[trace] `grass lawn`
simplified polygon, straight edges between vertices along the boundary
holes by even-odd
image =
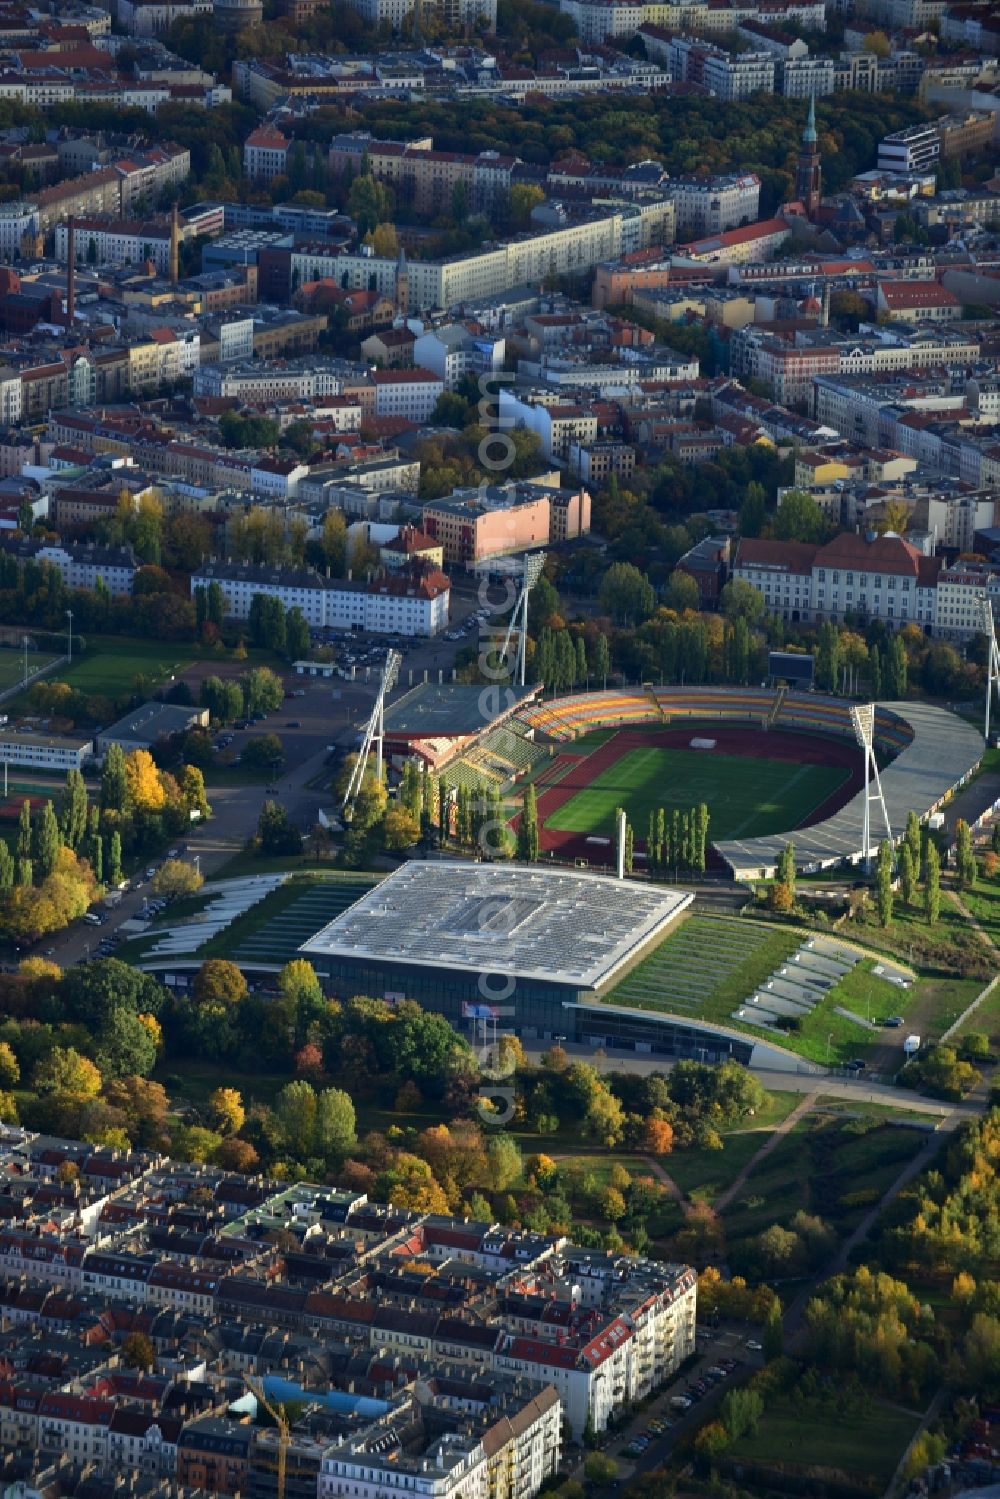
[[[801,1095],[782,1092],[769,1094],[768,1106],[753,1118],[724,1133],[724,1149],[719,1151],[694,1148],[676,1151],[663,1161],[663,1167],[690,1199],[711,1204],[730,1185],[767,1142],[776,1127],[800,1101]]]
[[[830,1469],[842,1472],[882,1493],[919,1422],[919,1417],[893,1406],[871,1400],[861,1412],[845,1415],[809,1404],[799,1408],[788,1396],[771,1397],[755,1436],[744,1435],[732,1450],[732,1457],[798,1470]]]
[[[870,1205],[844,1203],[844,1198],[861,1189],[880,1193],[889,1187],[904,1163],[925,1145],[924,1133],[881,1121],[861,1134],[853,1122],[825,1110],[817,1110],[799,1120],[756,1169],[752,1170],[743,1188],[723,1214],[730,1256],[740,1274],[743,1268],[740,1246],[774,1223],[787,1227],[798,1209],[821,1216],[841,1236],[851,1231]]]
[[[990,1039],[991,1050],[996,1054],[1000,1049],[1000,985],[998,985],[964,1021],[950,1041],[953,1045],[959,1038],[970,1033],[985,1033]]]
[[[848,777],[845,770],[810,763],[794,767],[783,761],[704,753],[651,745],[629,751],[545,820],[546,826],[562,832],[613,834],[615,808],[624,806],[639,839],[644,838],[650,812],[658,809],[687,808],[703,802],[709,806],[711,839],[761,836],[797,826]]]

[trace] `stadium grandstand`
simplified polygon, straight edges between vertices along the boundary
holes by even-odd
[[[785,757],[797,758],[792,736],[830,736],[841,744],[855,741],[849,699],[779,687],[734,688],[715,686],[601,689],[540,701],[539,690],[424,683],[403,694],[386,711],[386,748],[397,762],[414,755],[455,789],[517,791],[531,778],[538,790],[581,784],[587,772],[587,745],[574,752],[573,742],[596,730],[651,731],[651,737],[689,725],[719,725],[727,751],[766,759],[769,733],[776,748],[783,734]],[[882,785],[893,833],[900,833],[911,808],[923,818],[933,813],[967,780],[980,762],[983,746],[980,734],[950,712],[921,703],[887,702],[876,705],[875,741],[880,760]],[[816,822],[769,836],[712,840],[715,850],[735,879],[767,877],[793,832],[798,868],[809,871],[860,858],[863,796],[856,779],[839,808],[821,807]]]

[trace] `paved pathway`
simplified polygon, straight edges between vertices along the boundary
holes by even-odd
[[[719,1196],[712,1205],[716,1213],[722,1213],[742,1188],[750,1175],[765,1158],[775,1149],[778,1144],[817,1103],[820,1095],[815,1092],[804,1096],[787,1116],[775,1127],[761,1147],[739,1173],[732,1183]]]

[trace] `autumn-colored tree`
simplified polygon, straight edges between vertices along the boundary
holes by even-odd
[[[779,914],[789,914],[794,908],[794,893],[792,888],[787,882],[779,881],[770,886],[768,894],[768,905],[771,910]]]
[[[21,1070],[16,1056],[9,1043],[0,1041],[0,1088],[7,1089],[14,1088],[20,1079]]]
[[[325,1076],[324,1058],[322,1050],[315,1043],[307,1043],[295,1054],[294,1063],[296,1077],[303,1078],[313,1083],[322,1081]]]
[[[101,1073],[94,1063],[73,1048],[56,1047],[35,1069],[33,1080],[36,1091],[43,1094],[62,1093],[82,1097],[96,1097],[101,1089],[102,1082]]]
[[[162,1051],[163,1045],[163,1029],[157,1017],[149,1013],[137,1013],[136,1019],[148,1032],[158,1052]]]
[[[197,892],[204,883],[204,878],[194,865],[177,859],[167,859],[157,871],[151,883],[155,894],[175,898],[191,895]]]
[[[126,1335],[122,1345],[122,1361],[127,1368],[146,1370],[153,1368],[156,1358],[154,1345],[148,1336],[139,1330]]]
[[[659,1110],[654,1110],[644,1122],[642,1137],[642,1149],[650,1154],[661,1155],[668,1154],[673,1149],[674,1131],[672,1126]]]
[[[215,1159],[223,1169],[242,1174],[252,1174],[260,1165],[258,1153],[251,1143],[239,1137],[227,1137],[222,1140],[215,1153]]]
[[[246,1115],[241,1094],[236,1088],[222,1087],[213,1091],[208,1098],[208,1105],[214,1125],[224,1135],[230,1136],[239,1134],[245,1121]]]
[[[166,799],[159,772],[150,753],[142,748],[126,754],[124,768],[128,802],[138,811],[149,813],[162,810]]]
[[[383,821],[383,840],[385,847],[391,851],[401,851],[414,845],[420,837],[420,824],[405,808],[392,808],[386,811]]]
[[[242,972],[235,963],[222,959],[208,959],[203,963],[196,976],[192,988],[192,994],[196,1004],[210,1006],[232,1006],[240,1003],[248,995],[248,988]]]

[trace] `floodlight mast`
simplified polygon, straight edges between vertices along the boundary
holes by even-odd
[[[870,870],[872,854],[871,837],[871,808],[873,801],[880,806],[887,839],[892,844],[892,833],[880,780],[874,746],[875,703],[855,705],[849,711],[857,742],[863,753],[864,766],[862,852],[866,872]]]
[[[503,660],[507,662],[512,636],[516,633],[518,637],[517,656],[515,666],[515,676],[520,686],[525,686],[526,650],[529,594],[541,575],[545,560],[545,552],[539,552],[525,556],[522,563],[522,580],[519,595],[511,615],[502,650]]]
[[[991,710],[994,688],[1000,702],[1000,652],[998,648],[992,604],[988,596],[984,594],[979,598],[981,623],[982,628],[987,640],[988,662],[985,706],[984,739],[988,744],[990,733]]]
[[[396,681],[402,658],[399,652],[390,649],[387,654],[376,699],[366,725],[361,748],[343,797],[342,808],[346,822],[351,820],[355,801],[363,779],[369,755],[374,743],[376,750],[376,775],[381,782],[383,771],[384,708],[386,698]]]

